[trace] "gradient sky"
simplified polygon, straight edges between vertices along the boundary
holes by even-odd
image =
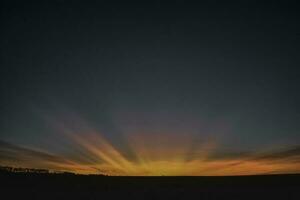
[[[158,162],[153,168],[159,168],[161,174],[197,174],[228,174],[232,172],[203,171],[197,173],[197,167],[206,165],[202,158],[218,160],[217,168],[221,168],[224,160],[243,162],[244,171],[233,170],[234,174],[242,174],[251,168],[250,173],[287,172],[298,172],[300,164],[300,78],[300,43],[299,6],[274,2],[264,4],[253,1],[192,4],[179,1],[164,3],[159,1],[123,3],[88,3],[84,1],[53,1],[49,3],[8,2],[2,1],[1,6],[1,58],[0,77],[1,89],[0,112],[0,164],[9,164],[17,166],[46,167],[50,165],[26,164],[26,159],[35,160],[47,157],[32,152],[47,152],[88,166],[92,163],[103,163],[114,167],[100,166],[98,170],[113,174],[113,170],[117,170],[120,163],[129,169],[128,174],[141,174],[145,172],[126,162],[144,163],[139,159]],[[244,160],[266,161],[265,157],[278,159],[278,155],[289,160],[280,161],[280,167],[260,168],[252,163],[248,166]],[[162,171],[172,157],[189,171],[169,169],[171,173]],[[98,153],[92,150],[90,142],[96,142],[96,138],[104,144],[94,144],[102,154],[94,157],[102,159],[87,162],[83,159]],[[281,165],[288,163],[292,158],[294,162],[287,167]]]

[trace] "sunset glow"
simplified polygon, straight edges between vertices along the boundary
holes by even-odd
[[[0,164],[10,166],[48,169],[54,171],[67,171],[82,174],[99,174],[125,176],[216,176],[239,175],[267,174],[286,173],[296,173],[300,172],[300,155],[297,148],[294,154],[285,149],[280,151],[273,150],[272,152],[253,152],[246,155],[230,156],[215,156],[219,151],[217,142],[211,141],[206,141],[191,149],[192,138],[175,136],[170,134],[163,134],[158,137],[151,137],[151,134],[131,134],[127,135],[126,139],[129,152],[122,151],[102,136],[102,134],[87,126],[82,120],[75,124],[83,125],[79,129],[85,133],[78,133],[73,127],[69,127],[61,123],[55,125],[58,131],[72,143],[78,154],[72,155],[55,155],[49,152],[34,150],[27,148],[6,147],[1,150],[12,158],[1,159]]]

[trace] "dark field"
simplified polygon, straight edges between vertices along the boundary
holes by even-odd
[[[1,172],[0,178],[1,194],[1,199],[242,199],[300,199],[300,175],[275,175],[253,176],[227,177],[120,177],[98,176],[89,176],[66,174],[49,174],[27,173]]]

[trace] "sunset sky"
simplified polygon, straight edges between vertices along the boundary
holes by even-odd
[[[88,3],[84,1],[52,1],[48,3],[37,3],[1,1],[1,42],[0,85],[1,89],[0,112],[0,166],[43,168],[58,171],[70,171],[78,173],[99,173],[111,175],[233,175],[283,173],[300,173],[300,24],[299,5],[270,3],[265,4],[248,1],[229,3],[213,1],[209,3],[193,4],[182,1],[172,1],[165,3],[158,1],[122,3]]]

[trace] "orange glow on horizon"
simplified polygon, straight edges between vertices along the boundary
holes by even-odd
[[[40,159],[25,160],[21,163],[0,163],[12,166],[20,165],[23,167],[45,168],[56,171],[67,171],[82,174],[100,174],[124,176],[213,176],[244,175],[282,173],[299,173],[300,166],[300,162],[289,162],[289,160],[270,160],[250,158],[209,159],[211,153],[216,147],[214,143],[203,144],[203,146],[197,150],[198,156],[191,159],[187,159],[187,150],[188,144],[184,145],[179,148],[172,146],[167,146],[166,149],[161,148],[155,149],[155,144],[153,141],[145,140],[140,141],[141,138],[135,140],[131,146],[136,154],[134,158],[128,158],[125,156],[106,140],[97,133],[93,133],[82,136],[70,134],[71,139],[76,142],[79,148],[85,150],[87,155],[86,159],[93,159],[94,163],[86,163],[72,159],[62,158],[56,161],[52,161]]]
[[[33,168],[42,168],[57,171],[67,171],[82,174],[99,174],[125,176],[215,176],[242,175],[266,174],[287,173],[300,173],[300,155],[297,154],[283,158],[274,157],[264,158],[262,153],[233,157],[213,157],[213,155],[218,149],[217,141],[211,140],[203,142],[191,148],[193,139],[186,136],[182,136],[169,134],[129,134],[125,137],[127,145],[131,154],[121,150],[107,140],[98,132],[87,126],[83,126],[81,133],[69,127],[63,126],[59,124],[59,130],[73,143],[76,151],[80,153],[72,156],[64,155],[56,155],[49,153],[32,153],[32,151],[24,152],[15,152],[14,159],[0,159],[0,165]],[[82,125],[83,123],[77,123]]]

